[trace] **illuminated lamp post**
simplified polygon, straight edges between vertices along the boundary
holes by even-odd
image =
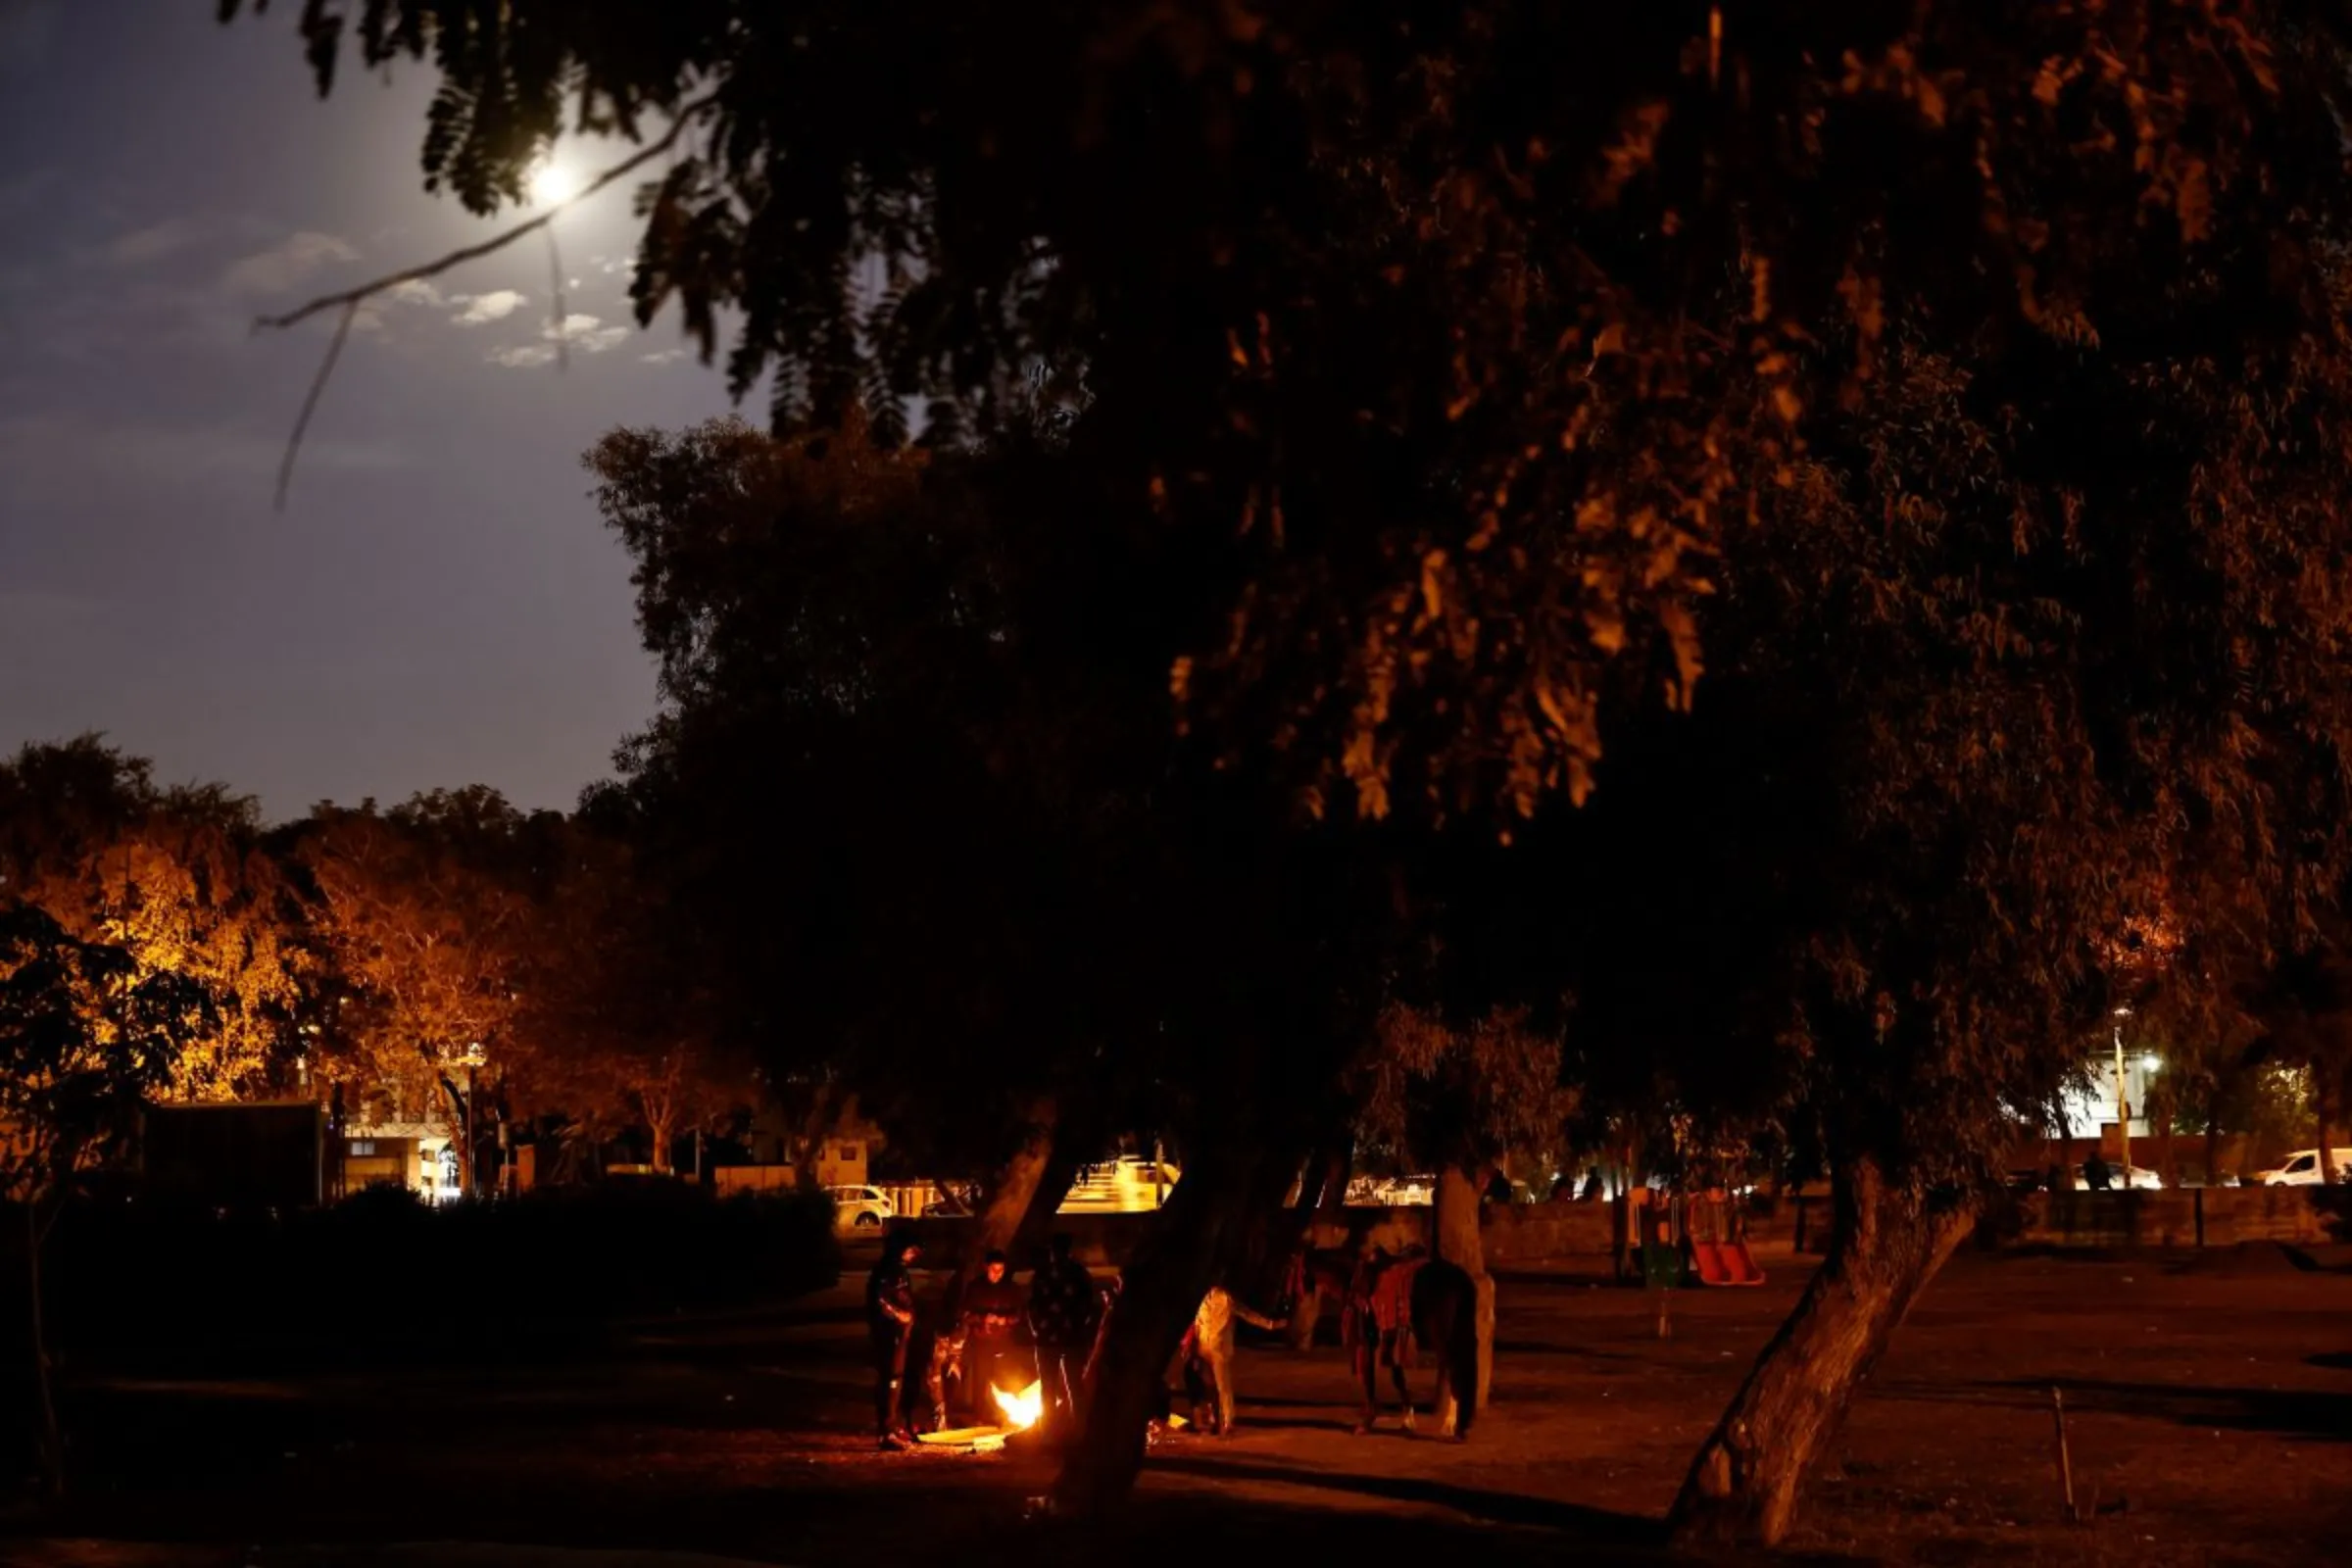
[[[2129,1124],[2130,1112],[2125,1075],[2126,1067],[2125,1050],[2121,1035],[2121,1020],[2131,1015],[2131,1008],[2118,1006],[2113,1014],[2116,1020],[2113,1028],[2114,1077],[2118,1108],[2118,1122],[2124,1187],[2130,1190],[2132,1165]]]

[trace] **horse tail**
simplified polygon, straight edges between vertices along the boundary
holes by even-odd
[[[1446,1348],[1456,1408],[1456,1436],[1465,1440],[1470,1433],[1478,1406],[1479,1387],[1478,1307],[1476,1282],[1468,1273],[1457,1269],[1453,1289],[1455,1307]]]
[[[1427,1286],[1427,1312],[1416,1312],[1431,1332],[1424,1342],[1441,1362],[1455,1408],[1455,1435],[1466,1439],[1475,1417],[1478,1388],[1478,1318],[1476,1283],[1467,1271],[1446,1260],[1435,1259],[1423,1265],[1416,1287]]]

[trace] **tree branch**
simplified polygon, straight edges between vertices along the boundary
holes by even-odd
[[[273,508],[282,514],[300,445],[363,302],[405,283],[424,280],[500,250],[536,230],[547,233],[555,285],[556,344],[559,366],[567,364],[561,264],[551,225],[556,217],[672,148],[689,123],[715,104],[714,92],[685,104],[662,136],[606,170],[571,196],[551,205],[545,212],[479,243],[449,252],[439,259],[396,271],[346,290],[320,296],[286,314],[256,318],[253,330],[289,328],[316,315],[338,308],[342,311],[334,336],[311,386],[291,435],[278,474]]]
[[[289,328],[312,317],[336,308],[354,306],[373,296],[409,282],[425,280],[503,249],[529,234],[546,228],[557,216],[637,170],[672,147],[690,122],[716,105],[713,93],[684,104],[666,132],[626,159],[605,170],[571,196],[552,205],[543,213],[483,241],[449,252],[438,259],[390,273],[351,288],[318,297],[288,313],[257,318],[254,330]]]
[[[357,315],[360,302],[353,300],[345,305],[329,346],[309,389],[288,442],[277,475],[273,506],[276,512],[283,513],[299,449]]]

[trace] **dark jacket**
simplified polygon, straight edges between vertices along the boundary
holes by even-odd
[[[878,1341],[905,1337],[910,1330],[915,1308],[915,1293],[910,1271],[901,1259],[902,1249],[889,1248],[868,1276],[865,1297],[866,1317],[870,1332]]]
[[[961,1320],[966,1331],[972,1338],[984,1341],[1007,1340],[1023,1315],[1022,1292],[1009,1276],[993,1284],[983,1276],[970,1282],[964,1292],[961,1304]]]
[[[1101,1303],[1090,1272],[1072,1258],[1041,1266],[1033,1280],[1027,1312],[1034,1339],[1042,1347],[1069,1348],[1091,1345]]]

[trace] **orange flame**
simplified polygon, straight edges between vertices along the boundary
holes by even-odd
[[[1009,1394],[1001,1389],[992,1388],[991,1393],[1004,1416],[1004,1424],[1008,1430],[1019,1431],[1034,1427],[1042,1416],[1043,1400],[1042,1382],[1033,1381],[1026,1389],[1017,1394]]]

